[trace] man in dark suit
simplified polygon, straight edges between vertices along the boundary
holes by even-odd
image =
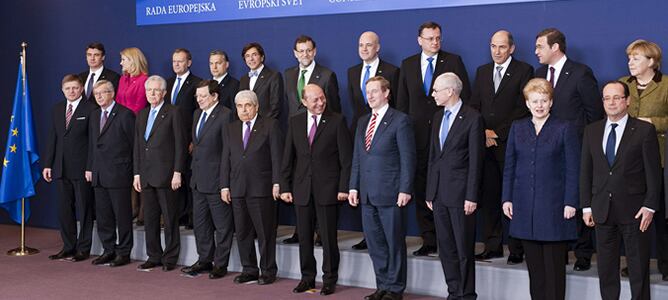
[[[192,131],[193,135],[192,161],[191,165],[192,175],[190,182],[193,195],[193,219],[197,250],[199,257],[197,262],[190,266],[182,268],[181,271],[191,275],[205,272],[209,272],[209,278],[214,279],[220,278],[226,275],[234,230],[234,225],[231,204],[221,201],[220,190],[221,154],[225,143],[224,136],[230,117],[230,110],[219,102],[219,83],[214,80],[203,80],[198,83],[196,92],[199,108],[195,113]],[[215,262],[215,266],[211,263]]]
[[[405,238],[406,232],[406,206],[411,199],[416,164],[415,141],[410,119],[406,114],[389,107],[390,82],[380,76],[370,78],[367,82],[366,94],[372,113],[364,116],[360,119],[353,144],[354,148],[349,189],[349,204],[355,207],[361,202],[364,235],[368,244],[369,254],[372,260],[376,277],[377,290],[372,294],[365,297],[366,300],[386,300],[401,299],[406,286],[407,272],[407,263]]]
[[[265,52],[260,44],[255,42],[245,45],[242,51],[242,57],[249,68],[249,72],[240,78],[240,83],[239,90],[250,90],[254,92],[258,98],[259,108],[259,113],[262,117],[278,119],[281,111],[283,92],[283,81],[280,73],[269,68],[264,65],[265,57]]]
[[[432,96],[432,89],[433,79],[446,72],[454,72],[464,82],[461,96],[466,102],[470,96],[470,87],[466,70],[460,56],[450,53],[441,50],[442,32],[440,25],[433,22],[428,22],[421,25],[418,31],[417,41],[421,48],[422,52],[402,60],[396,108],[410,116],[413,124],[416,143],[417,161],[417,170],[415,178],[416,217],[423,241],[423,246],[412,254],[418,256],[425,256],[437,252],[433,213],[426,205],[425,198],[426,179],[431,119],[438,109]]]
[[[290,118],[282,163],[281,180],[281,199],[288,203],[294,203],[297,216],[297,229],[301,237],[314,237],[314,220],[318,221],[323,248],[323,287],[320,294],[327,295],[334,293],[338,276],[339,254],[337,235],[338,201],[347,201],[349,179],[352,155],[352,145],[349,131],[342,115],[326,109],[327,99],[322,88],[316,84],[309,84],[304,87],[302,104],[307,110]],[[314,288],[317,274],[313,238],[303,238],[299,240],[300,260],[302,279],[293,292],[301,293]]]
[[[132,186],[133,166],[132,162],[134,135],[135,116],[133,112],[122,105],[116,105],[113,85],[110,81],[102,80],[96,83],[94,87],[94,95],[99,107],[90,114],[89,131],[90,144],[87,165],[85,175],[87,181],[92,183],[95,193],[95,209],[97,224],[97,229],[104,251],[102,255],[92,261],[94,265],[108,264],[113,267],[121,266],[130,263],[130,255],[133,245],[132,211],[131,200],[128,196]]]
[[[219,50],[213,50],[209,55],[209,64],[210,72],[213,78],[218,84],[218,89],[219,103],[231,110],[231,117],[236,119],[236,113],[235,109],[234,98],[239,89],[239,81],[228,73],[229,65],[229,58],[226,52]]]
[[[522,94],[522,90],[526,84],[533,76],[533,67],[512,57],[515,47],[512,34],[504,30],[495,32],[491,39],[490,46],[492,62],[480,66],[477,70],[471,98],[469,104],[480,111],[483,118],[486,138],[483,167],[482,194],[479,209],[479,219],[483,220],[482,235],[482,241],[486,244],[483,252],[476,255],[476,259],[486,260],[494,258],[503,257],[502,231],[501,191],[505,154],[506,142],[510,128],[512,122],[529,114]],[[510,253],[507,264],[515,264],[523,262],[523,251],[520,241],[509,237],[508,246]]]
[[[431,138],[426,196],[428,207],[433,210],[438,242],[439,254],[448,289],[448,298],[463,299],[476,299],[475,286],[475,264],[474,255],[475,233],[475,215],[481,182],[485,138],[483,128],[483,119],[477,111],[463,104],[460,95],[463,84],[456,74],[448,72],[436,77],[433,87],[433,96],[438,106],[445,107],[433,116]]]
[[[276,261],[276,199],[280,198],[279,179],[284,140],[277,119],[261,116],[258,112],[260,105],[254,91],[241,91],[234,97],[239,119],[228,125],[226,133],[226,142],[223,147],[221,173],[221,199],[227,203],[232,203],[237,241],[242,267],[242,273],[234,278],[234,283],[244,283],[257,280],[260,285],[272,284],[276,279],[277,268]],[[254,238],[257,237],[261,255],[260,264],[258,269]]]
[[[63,243],[63,248],[59,253],[49,256],[51,260],[70,258],[74,261],[80,261],[88,259],[92,240],[93,218],[94,209],[91,186],[84,178],[88,152],[88,135],[89,115],[96,108],[96,104],[83,100],[83,85],[80,78],[73,74],[67,74],[62,81],[62,91],[66,99],[54,105],[51,112],[52,123],[49,127],[47,150],[44,160],[43,178],[50,183],[55,179],[58,187],[60,200],[59,211],[60,232]],[[77,236],[77,211],[79,216],[80,228]]]
[[[104,67],[105,53],[105,48],[103,44],[98,42],[92,42],[87,46],[86,53],[86,60],[89,67],[89,70],[79,73],[79,76],[84,84],[84,99],[89,100],[93,103],[96,103],[93,93],[94,84],[101,80],[106,80],[112,83],[116,92],[120,78],[119,74],[112,70]]]
[[[141,196],[144,203],[144,214],[147,261],[137,267],[141,270],[148,270],[158,266],[162,266],[163,271],[170,271],[174,269],[179,256],[180,248],[180,235],[178,221],[179,212],[178,207],[178,190],[182,184],[182,175],[185,169],[187,148],[185,143],[181,114],[177,108],[163,99],[167,93],[166,82],[162,77],[155,75],[148,78],[145,84],[147,99],[150,105],[141,111],[137,117],[135,129],[134,151],[133,155],[134,173],[133,187]],[[164,224],[165,248],[161,248],[160,227],[161,214]]]
[[[620,242],[623,241],[629,272],[631,292],[631,299],[650,299],[649,261],[651,235],[647,230],[651,223],[655,211],[659,206],[661,190],[661,177],[659,148],[655,127],[651,124],[628,116],[629,88],[622,82],[610,82],[603,88],[603,103],[607,118],[588,125],[585,129],[583,142],[580,183],[580,198],[584,223],[595,229],[600,290],[602,299],[620,299],[620,271],[619,267],[620,253]]]
[[[559,118],[573,122],[581,137],[586,125],[603,118],[604,114],[603,105],[600,101],[601,97],[596,79],[591,69],[587,66],[566,58],[566,39],[563,33],[554,28],[548,28],[538,33],[536,37],[536,55],[543,66],[537,69],[535,74],[536,78],[546,78],[554,87],[553,105],[550,113]],[[581,222],[581,212],[578,211],[577,219],[578,235],[578,240],[574,245],[574,251],[577,259],[574,265],[574,271],[584,271],[589,269],[591,265],[591,257],[594,251],[592,236],[592,230]]]
[[[189,69],[192,64],[192,57],[189,49],[178,48],[174,50],[172,57],[172,66],[175,76],[167,79],[167,92],[164,97],[164,101],[177,108],[181,115],[181,122],[185,144],[188,148],[186,159],[186,164],[190,162],[191,140],[191,128],[193,121],[193,114],[197,106],[195,92],[197,85],[202,79],[192,73]],[[178,191],[178,207],[179,223],[186,226],[187,229],[192,229],[193,225],[192,216],[192,196],[189,185],[190,173],[190,169],[185,169],[182,179],[183,181],[183,188]]]

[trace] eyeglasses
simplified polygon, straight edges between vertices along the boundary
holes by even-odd
[[[314,51],[314,49],[310,48],[309,49],[295,50],[294,51],[300,55],[308,54],[312,54]]]
[[[146,92],[149,93],[155,93],[153,92],[158,93],[162,92],[165,90],[158,88],[155,88],[151,89],[146,89]]]
[[[431,43],[434,42],[440,43],[442,40],[442,36],[426,37],[421,36],[419,37]]]
[[[603,97],[603,101],[606,102],[615,101],[613,102],[618,102],[622,100],[626,99],[626,96],[615,96],[611,97]]]
[[[113,92],[110,90],[104,90],[106,91],[93,92],[93,94],[95,97],[100,96],[103,94],[108,94]]]

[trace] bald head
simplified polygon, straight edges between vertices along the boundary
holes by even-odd
[[[499,30],[493,34],[490,43],[490,49],[492,58],[495,63],[500,65],[506,62],[510,56],[511,56],[515,49],[513,37],[511,33],[505,30]]]
[[[318,115],[322,114],[324,112],[326,105],[326,98],[323,91],[321,87],[315,84],[309,84],[304,87],[302,95],[303,96],[302,103],[307,109],[311,114]]]
[[[358,53],[361,59],[367,64],[371,63],[377,58],[380,47],[379,37],[376,33],[371,31],[366,32],[362,33],[359,39],[358,48]]]

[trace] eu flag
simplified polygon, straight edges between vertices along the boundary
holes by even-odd
[[[25,197],[25,219],[27,220],[30,214],[28,198],[35,195],[35,185],[40,176],[38,147],[36,141],[36,134],[33,123],[32,110],[29,94],[27,77],[22,71],[24,67],[24,60],[22,56],[20,61],[12,114],[9,120],[10,124],[2,170],[2,177],[0,181],[0,206],[8,211],[11,218],[17,223],[21,223],[21,200]]]

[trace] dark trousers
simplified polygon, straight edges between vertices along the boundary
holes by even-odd
[[[234,231],[234,222],[232,205],[222,202],[220,193],[200,193],[196,189],[192,189],[193,207],[193,223],[199,262],[206,263],[215,262],[216,266],[226,269],[228,265]]]
[[[532,299],[539,299],[552,300],[565,299],[565,287],[566,275],[565,270],[566,258],[564,254],[568,248],[568,242],[564,241],[551,241],[553,242],[544,241],[522,240],[523,247],[526,252],[526,262],[530,280],[530,293]]]
[[[407,257],[405,237],[406,233],[406,209],[395,206],[375,206],[368,202],[362,205],[362,219],[364,236],[367,242],[369,254],[372,260],[373,265],[376,278],[377,289],[387,291],[398,293],[403,293],[406,287],[407,275]]]
[[[652,227],[654,227],[656,248],[657,263],[660,273],[664,276],[668,275],[668,233],[667,226],[666,205],[666,201],[660,201],[665,199],[665,186],[662,187],[662,194],[659,203],[659,209],[655,212],[652,224]]]
[[[303,281],[314,282],[317,274],[316,266],[316,261],[314,255],[314,242],[313,238],[314,234],[315,223],[316,219],[320,225],[320,232],[323,249],[323,261],[322,265],[323,275],[323,283],[328,284],[336,284],[338,277],[338,270],[340,257],[338,245],[337,234],[338,205],[328,205],[324,206],[317,204],[312,197],[306,206],[295,205],[297,220],[297,227],[298,233],[302,238],[299,239],[299,244],[300,262]]]
[[[575,218],[576,220],[576,225],[578,236],[577,240],[573,246],[573,250],[576,258],[580,259],[584,259],[590,261],[594,251],[593,237],[594,229],[587,226],[583,223],[582,213],[582,209],[577,209]]]
[[[243,268],[241,272],[258,276],[261,269],[262,275],[269,276],[276,276],[277,271],[276,258],[276,202],[270,197],[247,197],[243,198],[233,198],[232,203],[237,241],[241,264]],[[260,256],[260,265],[258,269],[254,238],[257,237],[259,246]]]
[[[475,234],[475,213],[471,215],[465,215],[463,207],[448,207],[439,203],[439,201],[434,201],[434,217],[438,242],[439,256],[444,273],[448,289],[448,299],[476,299],[477,295],[475,291],[475,261],[474,256]]]
[[[112,188],[94,187],[95,195],[97,223],[97,230],[104,249],[104,254],[108,254],[112,253],[121,256],[129,256],[131,252],[133,245],[132,209],[130,196],[130,187],[124,188]],[[118,244],[116,243],[118,238]]]
[[[146,240],[146,248],[148,257],[148,261],[172,265],[176,265],[180,251],[180,234],[178,220],[178,203],[177,192],[169,188],[161,188],[147,187],[142,189],[141,196],[144,203],[144,217]],[[164,225],[165,247],[163,251],[161,244],[160,231],[160,217],[162,214]]]
[[[63,242],[63,251],[75,251],[89,254],[91,248],[94,213],[94,202],[92,190],[90,183],[83,180],[72,180],[64,178],[57,179],[57,184],[60,196],[59,217],[61,238]],[[77,235],[77,212],[80,223],[80,228]]]
[[[187,169],[182,175],[182,185],[178,192],[178,201],[179,205],[178,207],[179,211],[178,218],[180,225],[186,225],[193,224],[193,196],[190,184],[191,171]],[[190,160],[192,159],[188,155],[187,165],[191,164]]]
[[[414,183],[414,197],[416,205],[416,219],[422,240],[424,246],[436,247],[437,246],[433,212],[428,207],[425,200],[426,196],[426,180],[428,165],[428,149],[418,150],[417,153],[417,168]]]
[[[600,284],[600,291],[603,300],[614,299],[619,299],[620,291],[620,243],[623,239],[629,274],[629,280],[631,288],[631,295],[633,300],[650,299],[649,270],[650,242],[650,235],[649,231],[641,232],[639,229],[640,221],[639,219],[630,224],[618,224],[609,219],[606,223],[598,223],[595,225],[597,249],[598,272]]]
[[[482,184],[482,192],[481,203],[478,203],[478,222],[482,220],[482,240],[485,244],[485,251],[490,251],[503,252],[503,224],[502,220],[503,216],[501,200],[501,196],[503,179],[503,162],[498,161],[492,149],[487,148],[485,154]],[[524,253],[522,246],[522,242],[509,236],[508,239],[508,247],[511,254],[522,256]]]

